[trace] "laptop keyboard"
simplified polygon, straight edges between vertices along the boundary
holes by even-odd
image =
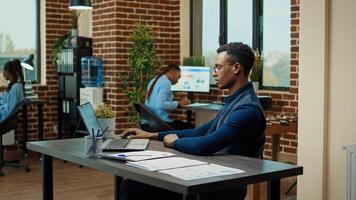
[[[122,149],[126,147],[129,142],[130,141],[126,139],[122,139],[118,140],[114,139],[112,140],[111,140],[105,148],[106,149]]]

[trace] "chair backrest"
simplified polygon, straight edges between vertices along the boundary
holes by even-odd
[[[156,131],[154,132],[162,131],[173,130],[175,129],[160,118],[146,106],[142,103],[134,103],[134,105],[140,116],[142,121],[143,120],[146,121],[149,126],[149,128],[152,130],[146,130],[149,131]]]
[[[22,109],[23,105],[26,103],[26,99],[24,99],[20,101],[7,117],[1,122],[0,123],[0,135],[2,135],[6,133],[11,130],[15,129],[18,121],[18,114]]]

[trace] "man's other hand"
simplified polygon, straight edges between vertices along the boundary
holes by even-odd
[[[164,144],[164,146],[168,147],[173,148],[175,140],[179,139],[177,135],[175,134],[169,134],[165,136],[163,140]]]

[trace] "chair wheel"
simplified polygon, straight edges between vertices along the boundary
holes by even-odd
[[[4,176],[4,172],[1,171],[0,173],[0,177]]]
[[[25,167],[25,172],[30,172],[31,170],[31,168],[27,167]]]

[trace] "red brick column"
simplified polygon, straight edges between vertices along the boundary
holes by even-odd
[[[141,22],[152,28],[157,41],[155,45],[157,49],[157,53],[164,63],[174,62],[179,63],[180,56],[179,29],[179,0],[150,0],[139,2],[119,0],[106,0],[108,1],[93,0],[94,9],[93,10],[93,55],[103,58],[104,74],[105,83],[104,88],[104,97],[105,101],[113,106],[117,114],[116,124],[118,129],[122,129],[130,126],[128,118],[128,101],[123,91],[120,87],[124,84],[122,78],[130,69],[128,62],[128,57],[129,53],[132,48],[132,44],[129,39],[132,33],[135,22]]]

